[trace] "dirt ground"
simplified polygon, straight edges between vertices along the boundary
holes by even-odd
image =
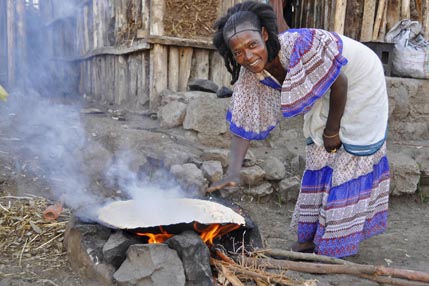
[[[429,204],[417,195],[406,197],[392,197],[390,203],[389,227],[387,232],[362,243],[359,254],[346,260],[364,264],[383,265],[398,268],[422,271],[429,271],[429,249],[427,245],[429,234]],[[49,201],[52,197],[52,190],[45,180],[47,175],[41,170],[35,172],[39,157],[33,154],[26,148],[21,147],[26,143],[15,133],[17,126],[3,120],[0,124],[0,199],[2,199],[0,209],[0,231],[4,233],[6,229],[4,222],[7,216],[7,206],[4,201],[9,196],[21,197],[31,195],[45,197]],[[7,247],[13,247],[4,241],[0,242],[1,249],[0,254],[0,286],[13,285],[86,285],[78,275],[71,270],[61,246],[62,237],[55,238],[60,251],[58,255],[48,260],[42,256],[25,259],[18,253],[11,254],[7,251]],[[267,248],[287,249],[294,240],[293,236],[288,230],[293,208],[293,203],[281,204],[275,201],[261,202],[238,200],[237,203],[248,212],[253,221],[258,225]],[[146,126],[148,130],[155,130],[157,126],[156,120],[143,116],[127,116],[125,121],[112,117],[112,113],[106,112],[100,114],[95,113],[83,115],[83,124],[86,136],[92,137],[96,133],[99,141],[113,149],[115,142],[106,142],[112,138],[112,134],[121,135],[125,125],[129,128],[133,126],[140,126],[141,134],[141,138],[135,135],[140,133],[136,128],[133,140],[146,141],[145,135],[141,126]],[[323,278],[326,276],[320,275],[316,278],[324,283],[317,285],[349,285],[349,277]],[[2,116],[17,116],[6,111],[2,111]],[[16,245],[17,249],[26,248],[22,241],[20,245]],[[26,200],[18,200],[18,204],[26,205]],[[61,220],[66,221],[70,217],[64,216]],[[164,132],[168,135],[168,130],[157,130]]]

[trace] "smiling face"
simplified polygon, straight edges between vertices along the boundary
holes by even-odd
[[[245,30],[237,33],[229,39],[229,47],[232,52],[237,63],[254,73],[259,73],[263,71],[268,61],[268,53],[265,42],[268,38],[268,34],[263,27],[261,32],[250,30]]]

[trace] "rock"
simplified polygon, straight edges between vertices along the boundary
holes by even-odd
[[[267,196],[272,194],[274,190],[272,185],[270,183],[266,182],[255,187],[245,188],[243,188],[243,192],[246,194],[256,198],[259,198]]]
[[[136,239],[134,239],[124,235],[123,231],[119,230],[110,235],[108,241],[104,245],[102,251],[105,261],[110,264],[117,268],[122,264],[126,257],[126,252],[129,247],[134,244],[138,244],[140,242]]]
[[[178,235],[176,235],[166,241],[169,247],[176,250],[182,262],[184,268],[186,280],[186,286],[209,286],[213,285],[212,278],[212,272],[210,266],[210,252],[206,244],[202,240],[198,234],[193,231],[186,231]]]
[[[126,260],[122,264],[119,269],[115,272],[113,276],[120,286],[144,285],[147,286],[185,286],[185,276],[182,263],[176,251],[170,248],[165,244],[137,244],[129,247]]]
[[[228,166],[228,162],[229,150],[223,149],[211,149],[204,151],[200,156],[203,161],[219,161],[224,168]]]
[[[297,176],[293,176],[295,177],[286,178],[281,181],[280,180],[279,186],[280,200],[283,202],[292,201],[296,201],[298,197],[300,189],[301,183],[301,179]]]
[[[227,132],[227,121],[225,120],[225,116],[228,104],[227,100],[221,100],[214,98],[204,97],[193,99],[187,106],[185,119],[183,124],[183,128],[188,130],[191,129],[196,131],[202,133],[210,135],[216,135],[223,134]]]
[[[189,193],[196,195],[204,195],[208,187],[208,181],[204,177],[202,171],[196,167],[196,165],[189,163],[181,165],[173,165],[169,171],[174,175],[176,179],[182,187],[184,189]]]
[[[182,125],[186,114],[186,109],[187,105],[183,103],[176,101],[172,101],[161,107],[159,113],[158,117],[160,121],[160,126],[164,128],[170,128],[177,127]]]
[[[254,186],[259,185],[264,179],[265,175],[265,171],[260,167],[256,165],[252,167],[246,167],[241,169],[240,174],[241,184],[242,182],[243,187]]]
[[[286,170],[284,165],[278,158],[272,157],[270,157],[265,160],[264,161],[261,166],[265,172],[265,178],[268,180],[280,180],[284,178],[286,174]]]
[[[193,79],[188,85],[189,90],[194,91],[202,91],[216,93],[218,89],[218,85],[212,81],[211,80],[203,79]]]
[[[392,178],[391,182],[390,191],[392,195],[414,194],[416,192],[420,178],[420,170],[416,161],[409,156],[405,154],[401,153],[389,153],[388,157],[390,165],[391,177]]]
[[[96,281],[104,285],[112,285],[113,282],[112,277],[114,270],[113,266],[105,262],[102,250],[110,235],[111,229],[98,224],[83,224],[73,219],[68,223],[64,240],[64,244],[67,254],[68,260],[73,270],[85,279],[92,281]]]
[[[232,90],[224,86],[222,86],[216,93],[217,97],[221,98],[225,98],[230,97],[232,96],[233,92]]]
[[[164,90],[161,95],[162,97],[161,104],[162,106],[169,103],[169,102],[176,101],[188,104],[193,100],[199,98],[208,98],[217,99],[216,95],[210,92],[198,91],[191,91],[173,92],[168,90]]]
[[[218,161],[204,161],[201,167],[201,169],[205,178],[211,183],[221,180],[223,176],[223,171],[221,163]]]

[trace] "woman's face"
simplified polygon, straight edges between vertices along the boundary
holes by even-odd
[[[232,52],[237,63],[254,73],[258,73],[263,71],[265,66],[268,61],[268,53],[265,42],[268,38],[268,35],[264,27],[261,32],[246,30],[238,33],[229,39],[229,47]]]

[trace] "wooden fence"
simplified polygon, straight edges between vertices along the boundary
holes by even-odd
[[[64,93],[73,92],[86,95],[104,103],[124,105],[131,109],[148,108],[155,111],[160,103],[162,90],[182,91],[186,89],[190,80],[200,78],[211,79],[220,86],[229,86],[230,76],[226,70],[223,61],[212,46],[210,28],[216,18],[240,0],[38,0],[0,0],[0,84],[12,88],[20,84],[19,76],[34,66],[34,57],[28,55],[36,49],[29,44],[31,25],[25,21],[31,9],[32,16],[36,10],[40,21],[39,34],[44,44],[36,58],[47,60],[41,69],[51,71],[48,83],[55,89],[64,88]],[[337,31],[360,41],[382,40],[386,32],[400,19],[409,18],[420,21],[428,35],[428,16],[429,0],[287,0],[288,8],[292,7],[291,27],[314,27]],[[31,70],[34,75],[38,70]]]

